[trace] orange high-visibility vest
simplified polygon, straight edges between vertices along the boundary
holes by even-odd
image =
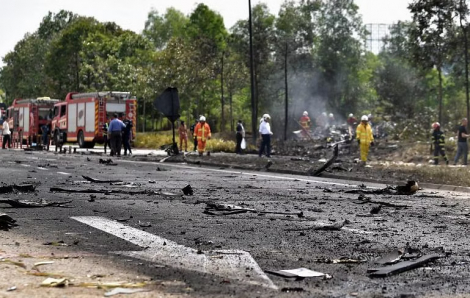
[[[307,116],[302,116],[299,121],[302,127],[306,129],[308,129],[310,127],[310,123],[311,121],[309,117]]]
[[[198,141],[200,141],[205,142],[207,138],[211,136],[211,133],[210,126],[206,123],[205,122],[203,126],[200,121],[196,126],[195,129],[195,134],[197,137]]]

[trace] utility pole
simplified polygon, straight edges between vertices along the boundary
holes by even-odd
[[[252,119],[252,134],[253,142],[256,143],[257,133],[257,116],[256,103],[255,92],[254,63],[253,52],[252,23],[252,19],[251,0],[248,0],[249,8],[249,36],[250,58],[250,67],[251,89],[251,97]]]

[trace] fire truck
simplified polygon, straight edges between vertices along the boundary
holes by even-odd
[[[16,139],[23,144],[31,145],[34,143],[38,143],[42,134],[41,126],[46,125],[50,125],[52,118],[52,112],[55,104],[61,100],[48,98],[47,96],[34,99],[15,99],[10,107],[6,110],[6,117],[12,131],[14,140]]]
[[[101,92],[83,93],[76,93],[72,92],[67,94],[65,101],[56,103],[54,107],[54,117],[52,121],[52,134],[54,143],[60,148],[66,142],[78,143],[80,148],[93,148],[96,143],[104,143],[104,126],[109,120],[113,114],[121,114],[126,118],[133,122],[132,140],[135,138],[136,116],[136,98],[131,96],[130,92],[106,91]]]

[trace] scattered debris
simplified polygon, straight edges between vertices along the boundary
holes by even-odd
[[[316,262],[330,264],[356,264],[365,262],[365,260],[355,259],[353,259],[345,257],[342,257],[338,259],[327,259],[325,258],[321,259],[317,259]]]
[[[343,221],[339,223],[335,223],[331,225],[323,225],[315,226],[309,229],[317,230],[330,231],[338,231],[342,229],[345,225],[347,222],[348,221]]]
[[[156,182],[155,180],[149,180],[148,183],[153,184],[157,183]]]
[[[360,202],[355,202],[353,203],[360,204],[366,204],[368,203],[373,204],[377,204],[382,206],[398,208],[408,208],[411,206],[407,205],[403,205],[386,202],[373,200],[371,198],[365,197],[362,193],[360,196],[359,194],[358,201]]]
[[[18,288],[15,286],[11,286],[13,287],[8,288],[7,291],[8,292],[14,291]]]
[[[349,190],[345,191],[345,193],[352,194],[365,194],[388,195],[412,195],[416,193],[419,189],[417,182],[413,181],[408,181],[408,183],[404,186],[388,186],[382,189],[365,189],[365,188]]]
[[[382,205],[378,205],[378,206],[373,207],[370,212],[370,214],[377,214],[381,211]]]
[[[294,292],[302,292],[306,291],[302,288],[298,287],[285,287],[281,289],[281,292],[287,292],[285,293]]]
[[[0,263],[6,263],[14,265],[25,269],[27,268],[25,264],[22,262],[13,261],[8,259],[2,259],[4,258],[0,259]]]
[[[41,283],[41,286],[44,287],[64,287],[68,286],[70,282],[69,279],[65,278],[57,278],[59,279],[49,277]]]
[[[113,166],[117,165],[118,164],[114,163],[112,159],[99,159],[99,164],[101,164]]]
[[[328,279],[332,278],[330,275],[305,268],[299,268],[297,269],[286,270],[270,271],[266,271],[266,272],[284,277],[289,277],[306,278],[313,277],[325,277],[323,278]]]
[[[67,206],[64,204],[68,204],[72,202],[73,201],[55,202],[48,202],[44,199],[41,199],[37,201],[21,200],[4,199],[0,199],[0,204],[7,204],[14,208],[33,208],[50,207],[54,207],[71,208],[71,206]]]
[[[304,213],[302,212],[295,213],[289,212],[267,211],[263,211],[250,208],[245,208],[240,206],[228,204],[223,204],[212,202],[206,202],[206,208],[204,212],[205,214],[216,215],[229,215],[241,213],[247,213],[249,212],[261,214],[272,214],[287,215],[291,215],[300,217],[304,217]]]
[[[311,169],[307,171],[308,175],[317,176],[318,176],[330,166],[333,164],[338,156],[338,145],[336,144],[333,148],[333,157],[330,158],[323,166],[316,170]]]
[[[44,262],[39,262],[35,263],[31,269],[34,270],[35,270],[39,271],[38,267],[40,266],[49,265],[55,263],[52,261],[42,261]]]
[[[114,288],[114,289],[104,294],[105,297],[110,297],[115,295],[124,294],[131,294],[141,292],[148,292],[151,290],[147,289],[137,289],[119,288]]]
[[[435,260],[442,257],[436,253],[431,255],[427,255],[415,260],[411,261],[406,261],[402,262],[389,266],[369,269],[370,277],[384,277],[400,273],[417,268],[427,263]]]
[[[55,242],[47,242],[43,243],[43,245],[58,246],[69,246],[62,240]]]
[[[402,257],[404,255],[404,251],[402,250],[396,250],[387,254],[381,258],[375,261],[376,264],[384,265],[388,265],[397,263]]]
[[[149,222],[143,222],[139,221],[139,226],[142,227],[151,227],[151,223]]]
[[[82,175],[82,176],[84,179],[93,183],[121,183],[124,181],[120,180],[106,180],[96,179],[88,176]]]
[[[194,193],[193,189],[192,189],[191,185],[188,184],[188,185],[183,188],[182,190],[185,196],[186,195],[191,195],[191,197]]]
[[[16,221],[11,217],[6,214],[2,213],[4,214],[0,214],[0,229],[7,231],[11,228],[17,226]]]
[[[30,184],[22,184],[18,185],[15,184],[11,185],[4,185],[0,186],[0,194],[2,194],[14,192],[34,192],[36,188],[36,185]]]

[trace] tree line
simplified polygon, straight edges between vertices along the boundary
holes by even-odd
[[[397,127],[407,127],[410,131],[428,129],[431,122],[438,121],[445,127],[451,128],[458,119],[470,113],[468,94],[468,20],[469,10],[464,0],[415,0],[408,6],[414,19],[392,25],[379,54],[368,52],[365,46],[367,31],[354,0],[302,0],[284,2],[276,14],[270,12],[267,5],[262,3],[252,7],[253,55],[255,98],[251,103],[250,82],[249,19],[239,20],[232,28],[226,28],[222,16],[204,4],[198,4],[189,16],[171,7],[164,12],[151,10],[145,22],[145,28],[141,34],[122,29],[114,23],[105,23],[68,11],[48,12],[35,32],[26,34],[3,59],[5,66],[0,69],[0,87],[6,95],[6,102],[10,103],[15,98],[46,96],[62,99],[69,91],[88,92],[103,90],[129,90],[138,98],[139,118],[138,128],[142,131],[161,129],[166,123],[152,105],[153,100],[169,86],[178,88],[180,94],[182,119],[190,123],[203,114],[216,131],[233,131],[236,120],[241,119],[249,132],[253,110],[256,119],[265,113],[272,115],[274,132],[278,138],[290,138],[290,131],[301,129],[296,121],[305,109],[313,118],[324,112],[333,112],[337,119],[344,119],[350,112],[359,115],[369,113],[397,123]]]

